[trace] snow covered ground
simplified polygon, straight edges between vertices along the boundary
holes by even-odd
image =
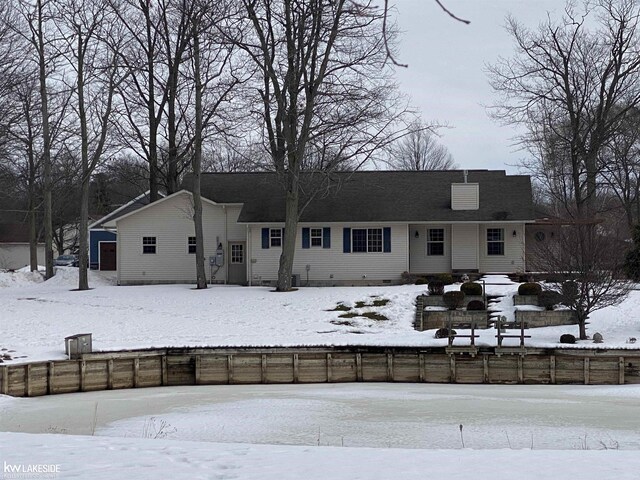
[[[61,267],[54,278],[43,283],[38,274],[24,272],[0,273],[0,354],[8,352],[14,362],[21,362],[64,358],[64,337],[79,333],[93,333],[93,349],[104,350],[175,346],[214,346],[387,345],[428,346],[445,345],[446,339],[433,339],[433,331],[417,332],[413,327],[415,297],[427,288],[415,285],[395,286],[302,288],[296,292],[276,293],[265,287],[215,286],[203,291],[196,290],[190,285],[174,285],[119,287],[113,285],[114,280],[97,272],[90,272],[91,291],[72,291],[77,285],[77,268]],[[633,291],[625,304],[592,314],[589,333],[601,332],[608,348],[636,348],[640,346],[626,343],[629,337],[640,337],[640,317],[636,314],[640,306],[640,291]],[[503,276],[488,276],[488,295],[504,294],[502,301],[493,307],[512,319],[514,308],[511,297],[518,287]],[[579,334],[577,326],[531,329],[530,346],[557,347],[561,333]],[[339,303],[353,308],[358,300],[368,304],[381,299],[390,300],[385,306],[354,308],[350,311],[358,314],[375,311],[389,320],[373,320],[365,317],[339,318],[343,311],[332,311]],[[478,345],[495,345],[495,330],[479,332]],[[582,342],[576,348],[593,347],[591,342]],[[507,339],[505,345],[516,340]]]
[[[22,399],[0,396],[0,437],[0,478],[75,478],[274,479],[388,479],[393,478],[484,479],[638,479],[640,472],[640,387],[620,387],[373,384],[334,385],[181,387],[86,393]],[[259,287],[218,286],[200,292],[187,285],[116,287],[112,278],[91,271],[91,291],[77,292],[77,268],[59,268],[56,276],[45,283],[37,272],[0,273],[0,355],[9,353],[11,363],[64,358],[64,336],[92,332],[95,349],[215,345],[440,345],[446,341],[433,338],[433,331],[418,332],[413,329],[414,299],[426,286],[304,288],[284,295]],[[592,314],[588,333],[602,332],[606,348],[638,348],[626,339],[640,336],[640,292],[634,290],[624,304]],[[509,298],[518,288],[501,277],[489,277],[488,293],[506,295],[495,308],[510,318],[515,308]],[[529,345],[556,346],[561,333],[577,333],[577,326],[534,329]],[[364,317],[338,318],[342,311],[330,311],[342,302],[357,313],[374,311],[389,318],[375,321]],[[478,344],[495,345],[494,331],[482,332]],[[370,303],[384,299],[390,300],[385,306],[355,308],[356,302]],[[577,348],[593,347],[589,341],[580,343]]]

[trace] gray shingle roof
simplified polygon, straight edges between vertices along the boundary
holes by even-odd
[[[479,183],[479,210],[451,210],[451,184],[464,182],[462,170],[448,171],[409,172],[405,171],[374,171],[344,172],[332,174],[330,186],[321,190],[321,194],[313,199],[302,215],[301,222],[403,222],[498,221],[531,220],[535,218],[532,197],[530,177],[522,175],[506,175],[504,171],[468,170],[468,183]],[[238,222],[255,223],[283,222],[285,215],[284,192],[275,173],[208,173],[202,175],[201,190],[204,197],[219,203],[244,203]],[[311,183],[326,183],[327,179],[321,173],[305,174],[312,177]],[[190,191],[192,178],[187,177],[182,187]]]
[[[105,224],[113,220],[129,213],[149,204],[149,192],[147,191],[139,196],[101,218],[97,221],[90,225],[90,229],[100,229],[104,228]],[[165,195],[159,194],[159,197],[161,198]]]

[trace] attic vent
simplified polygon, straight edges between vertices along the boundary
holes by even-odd
[[[477,210],[479,207],[479,183],[451,183],[451,210]]]

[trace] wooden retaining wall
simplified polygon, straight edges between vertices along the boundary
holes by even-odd
[[[354,382],[393,382],[531,384],[640,384],[640,351],[636,350],[544,350],[528,349],[525,354],[508,354],[496,349],[479,350],[477,355],[449,354],[442,348],[419,349],[415,348],[334,347],[319,348],[168,349],[125,352],[109,352],[86,354],[79,359],[0,366],[0,393],[17,397],[115,389],[183,385]]]

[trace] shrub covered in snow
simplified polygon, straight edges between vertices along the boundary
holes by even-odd
[[[444,293],[443,298],[446,307],[450,310],[454,310],[458,308],[462,307],[464,300],[465,295],[464,292],[458,291],[451,291]]]
[[[528,282],[520,285],[518,289],[518,295],[539,295],[542,291],[541,287],[538,283]]]
[[[460,291],[464,292],[465,295],[482,295],[482,287],[480,284],[472,282],[464,282],[460,287]]]

